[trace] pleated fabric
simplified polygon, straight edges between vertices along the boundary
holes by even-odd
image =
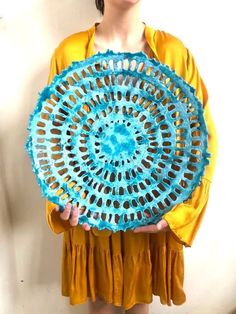
[[[70,297],[70,304],[80,304],[86,302],[88,297],[95,302],[97,295],[109,303],[129,309],[137,303],[151,303],[153,298],[152,295],[159,295],[161,303],[171,305],[171,301],[175,304],[182,304],[185,300],[185,294],[183,290],[183,278],[184,266],[182,245],[175,241],[171,233],[147,234],[136,234],[131,231],[112,233],[111,235],[104,232],[100,231],[98,236],[92,231],[86,232],[79,226],[70,230],[65,234],[63,247],[62,280],[62,295]],[[168,247],[165,245],[168,241]]]

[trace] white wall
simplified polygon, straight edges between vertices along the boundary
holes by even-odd
[[[0,66],[1,71],[0,82],[0,191],[1,195],[0,220],[0,314],[12,314],[87,313],[87,306],[72,307],[68,305],[68,300],[60,295],[61,236],[54,236],[47,227],[44,215],[44,201],[31,168],[29,159],[23,147],[27,134],[26,129],[29,115],[32,111],[37,99],[37,94],[46,84],[51,54],[61,39],[70,34],[89,27],[98,17],[92,0],[20,0],[2,0],[0,10],[0,27],[1,31]],[[181,38],[193,54],[209,91],[212,114],[218,131],[220,148],[216,172],[212,185],[209,204],[204,221],[192,248],[185,251],[186,260],[185,285],[188,300],[182,307],[171,307],[161,306],[156,296],[151,307],[151,313],[212,314],[236,314],[236,284],[235,211],[236,207],[234,203],[235,189],[234,179],[236,174],[234,163],[235,127],[235,69],[235,61],[236,52],[233,44],[236,39],[232,29],[236,27],[233,6],[234,1],[181,0],[177,1],[143,0],[143,19],[146,23],[167,31]]]

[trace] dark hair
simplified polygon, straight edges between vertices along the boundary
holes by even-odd
[[[104,0],[95,0],[95,3],[97,8],[103,16],[104,12]]]

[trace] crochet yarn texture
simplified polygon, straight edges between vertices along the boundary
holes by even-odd
[[[191,197],[191,193],[201,182],[210,154],[207,150],[208,142],[208,134],[204,118],[202,104],[196,96],[195,90],[167,66],[147,57],[145,53],[116,53],[109,50],[105,53],[98,53],[87,59],[79,62],[74,62],[59,75],[55,76],[51,84],[41,92],[34,112],[30,115],[26,148],[32,160],[32,167],[42,191],[43,196],[48,198],[51,202],[58,204],[62,210],[67,202],[77,205],[83,211],[79,217],[79,223],[88,223],[91,227],[95,226],[101,230],[105,228],[114,231],[133,229],[138,226],[157,223],[165,213],[171,210],[174,205],[181,203]],[[150,217],[146,217],[145,213],[149,213]]]

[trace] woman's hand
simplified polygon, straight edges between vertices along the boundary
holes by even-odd
[[[72,206],[72,204],[68,202],[65,207],[64,211],[60,213],[60,218],[63,220],[69,220],[70,225],[73,226],[77,226],[78,222],[79,214],[81,214],[82,210],[75,206]],[[85,231],[89,231],[90,230],[90,226],[86,223],[82,224],[82,226]],[[59,211],[59,206],[56,206],[55,209],[58,213]]]
[[[156,224],[144,226],[139,227],[135,228],[133,232],[136,233],[143,232],[152,233],[165,232],[170,231],[170,228],[166,220],[162,219]]]

